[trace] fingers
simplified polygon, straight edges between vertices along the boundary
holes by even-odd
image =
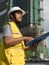
[[[37,48],[38,45],[39,47],[39,42],[35,44],[34,45],[32,48]]]

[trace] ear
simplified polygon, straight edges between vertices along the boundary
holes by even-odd
[[[11,16],[10,14],[11,18],[13,18],[12,14]]]

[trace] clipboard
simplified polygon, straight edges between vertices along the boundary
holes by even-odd
[[[26,43],[27,46],[32,47],[38,43],[39,42],[40,42],[45,39],[49,36],[49,32],[46,33],[38,37],[34,38],[35,39]]]

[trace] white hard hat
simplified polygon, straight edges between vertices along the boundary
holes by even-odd
[[[15,6],[17,7],[13,7],[9,10],[8,14],[9,14],[15,11],[20,10],[22,13],[23,16],[25,13],[25,11],[21,9],[22,8]]]

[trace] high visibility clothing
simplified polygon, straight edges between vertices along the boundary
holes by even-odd
[[[5,50],[3,42],[3,40],[1,40],[0,45],[0,65],[9,65],[8,61],[7,60],[5,54]]]
[[[24,49],[25,45],[24,46],[24,41],[21,42],[17,44],[17,43],[16,41],[16,45],[10,46],[6,46],[5,49],[5,54],[7,59],[9,63],[9,65],[24,65],[25,64],[25,60],[24,57],[25,57],[24,53]],[[22,35],[16,24],[13,22],[8,22],[10,25],[12,33],[12,38],[18,38],[22,37]]]

